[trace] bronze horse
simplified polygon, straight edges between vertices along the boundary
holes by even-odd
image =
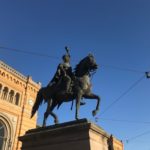
[[[95,116],[99,110],[100,98],[99,96],[91,92],[91,86],[90,79],[92,72],[96,71],[96,70],[98,67],[98,65],[97,65],[93,55],[89,54],[89,55],[80,61],[78,65],[76,65],[74,73],[75,76],[72,82],[71,92],[65,93],[62,91],[64,83],[63,80],[60,80],[57,85],[53,85],[49,87],[49,86],[41,88],[37,94],[36,100],[32,109],[31,117],[33,117],[35,113],[38,109],[41,104],[42,104],[43,100],[48,103],[47,105],[47,109],[44,115],[43,126],[46,126],[46,120],[49,115],[50,114],[54,119],[55,124],[59,123],[58,122],[58,119],[56,115],[53,111],[53,110],[57,105],[58,109],[60,105],[64,102],[68,102],[72,101],[72,103],[75,98],[76,102],[76,108],[75,119],[78,120],[78,113],[80,106],[80,101],[82,98],[91,99],[96,99],[97,101],[96,109],[92,111],[93,116]]]

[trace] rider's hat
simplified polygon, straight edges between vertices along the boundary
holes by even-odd
[[[63,60],[70,59],[70,55],[66,54],[62,56],[62,58]]]

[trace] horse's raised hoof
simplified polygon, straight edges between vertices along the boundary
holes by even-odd
[[[94,116],[96,115],[98,111],[97,110],[93,110],[92,113],[93,117]]]

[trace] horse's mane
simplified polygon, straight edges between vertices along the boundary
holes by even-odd
[[[82,67],[85,67],[85,62],[87,59],[87,57],[84,58],[78,63],[74,69],[75,76],[78,76],[76,77],[82,76],[85,71],[85,68]]]

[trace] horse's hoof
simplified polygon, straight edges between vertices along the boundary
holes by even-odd
[[[55,120],[54,123],[57,124],[60,122],[57,120]]]
[[[46,124],[43,124],[42,127],[46,127]]]
[[[93,117],[94,116],[97,114],[97,110],[93,110],[92,113]]]

